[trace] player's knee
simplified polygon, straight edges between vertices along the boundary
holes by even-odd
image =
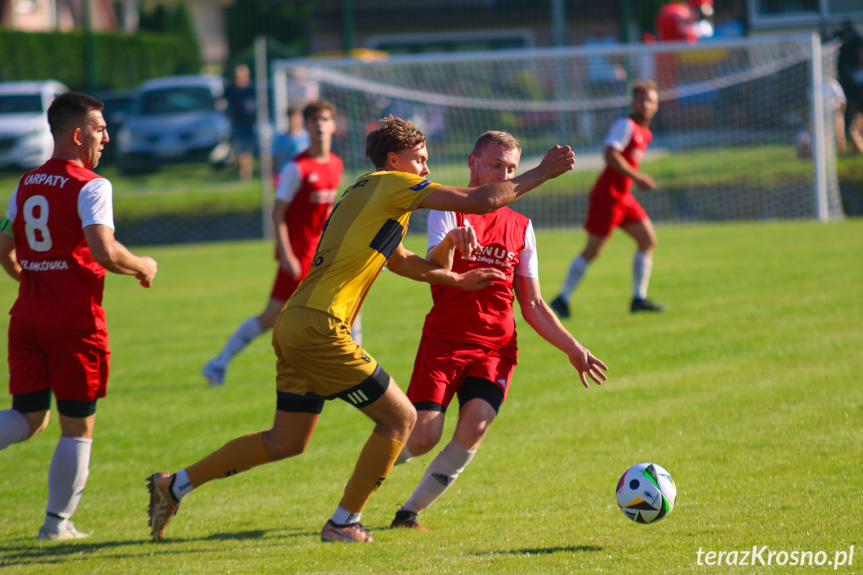
[[[267,451],[271,461],[276,461],[296,456],[304,453],[307,443],[296,438],[281,438],[276,435],[272,429],[267,432],[264,432],[263,437]]]
[[[278,312],[274,313],[270,312],[269,310],[265,310],[262,314],[258,316],[257,320],[261,330],[265,331],[269,330],[273,328],[278,317]]]
[[[403,408],[399,424],[400,429],[410,435],[416,424],[417,420],[417,415],[415,407],[408,402]]]
[[[426,429],[419,427],[414,429],[408,442],[408,448],[415,457],[429,452],[436,446],[440,439],[441,435],[435,431]]]
[[[488,418],[480,418],[463,421],[460,420],[454,435],[456,442],[464,446],[469,446],[473,450],[477,449],[487,433],[490,425],[494,418],[494,413]]]
[[[582,252],[581,256],[586,262],[590,263],[594,259],[599,256],[602,252],[602,247],[595,248],[587,248]]]
[[[50,411],[44,411],[46,412],[34,413],[26,413],[24,414],[28,424],[28,436],[24,439],[28,439],[44,431],[48,426],[50,419]]]
[[[386,413],[381,414],[377,414],[371,418],[377,423],[376,432],[401,442],[406,443],[416,423],[416,412],[413,406],[408,402],[405,404],[398,404],[390,408]]]
[[[385,434],[401,442],[406,443],[410,437],[416,423],[416,412],[414,407],[409,402],[405,405],[401,406],[389,421],[384,423],[387,429],[383,430]]]
[[[651,253],[657,245],[658,242],[656,237],[651,234],[644,238],[639,242],[639,249],[644,252]]]
[[[294,457],[303,454],[306,447],[305,445],[291,444],[281,446],[275,450],[275,453],[268,452],[272,460],[279,460]]]
[[[470,444],[480,443],[487,433],[491,422],[490,420],[480,420],[478,421],[470,422],[465,429],[465,435]]]

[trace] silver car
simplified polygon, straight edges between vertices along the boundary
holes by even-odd
[[[44,81],[27,81],[0,83],[0,169],[6,168],[31,169],[39,166],[49,159],[53,152],[53,143],[47,119],[47,109],[56,96],[69,91],[68,87],[58,81],[48,80]]]
[[[214,166],[220,166],[226,162],[230,152],[231,124],[226,113],[225,88],[221,78],[210,76],[176,76],[145,81],[139,88],[130,110],[116,138],[118,161],[122,170],[126,172],[139,172],[148,171],[164,164],[183,162],[208,162]]]

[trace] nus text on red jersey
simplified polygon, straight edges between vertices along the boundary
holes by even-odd
[[[281,174],[289,174],[291,170],[297,170],[286,180],[282,177],[276,198],[289,203],[285,216],[291,247],[298,259],[303,263],[310,262],[313,257],[318,241],[337,195],[343,170],[342,160],[331,152],[327,161],[320,161],[310,156],[307,151],[296,155]],[[282,189],[283,183],[288,189]]]
[[[469,225],[474,228],[479,243],[483,248],[482,252],[466,259],[456,250],[452,269],[460,274],[475,268],[491,267],[501,270],[506,276],[505,281],[496,281],[492,286],[476,291],[470,291],[439,285],[432,285],[433,307],[426,317],[423,332],[424,336],[476,344],[493,349],[499,349],[509,345],[515,345],[516,335],[513,314],[513,282],[517,267],[527,265],[523,258],[535,257],[535,244],[530,219],[506,207],[484,215],[464,214],[455,213],[455,225],[459,227]]]

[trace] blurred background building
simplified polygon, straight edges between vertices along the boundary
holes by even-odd
[[[583,44],[596,24],[602,25],[615,40],[622,42],[639,41],[644,33],[654,33],[654,16],[665,0],[428,0],[418,3],[389,0],[299,0],[288,2],[267,0],[87,0],[17,0],[0,0],[0,27],[31,31],[68,30],[84,27],[87,7],[93,31],[121,30],[132,32],[138,28],[140,11],[163,5],[169,9],[181,3],[187,6],[205,63],[221,63],[247,46],[237,45],[238,33],[231,28],[245,28],[266,34],[270,29],[283,30],[270,35],[301,55],[337,52],[357,48],[379,49],[394,53],[553,46]],[[853,0],[715,0],[716,33],[721,36],[814,31],[827,35],[845,21],[863,25],[863,1]]]

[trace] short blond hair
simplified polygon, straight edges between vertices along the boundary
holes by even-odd
[[[304,121],[308,121],[314,118],[319,113],[323,111],[329,111],[334,119],[337,114],[337,109],[335,105],[324,99],[309,102],[302,110]]]
[[[658,92],[658,88],[656,83],[651,80],[643,80],[641,81],[637,81],[633,84],[631,93],[632,93],[633,98],[640,92],[646,92],[651,91]]]
[[[471,154],[476,155],[490,142],[494,142],[500,145],[507,150],[515,150],[522,151],[520,144],[516,138],[507,132],[501,131],[487,131],[478,138]]]
[[[426,136],[413,125],[411,121],[390,115],[379,120],[379,126],[368,134],[366,140],[366,155],[376,169],[384,169],[387,159],[390,152],[398,153],[403,150],[410,149],[426,142]]]

